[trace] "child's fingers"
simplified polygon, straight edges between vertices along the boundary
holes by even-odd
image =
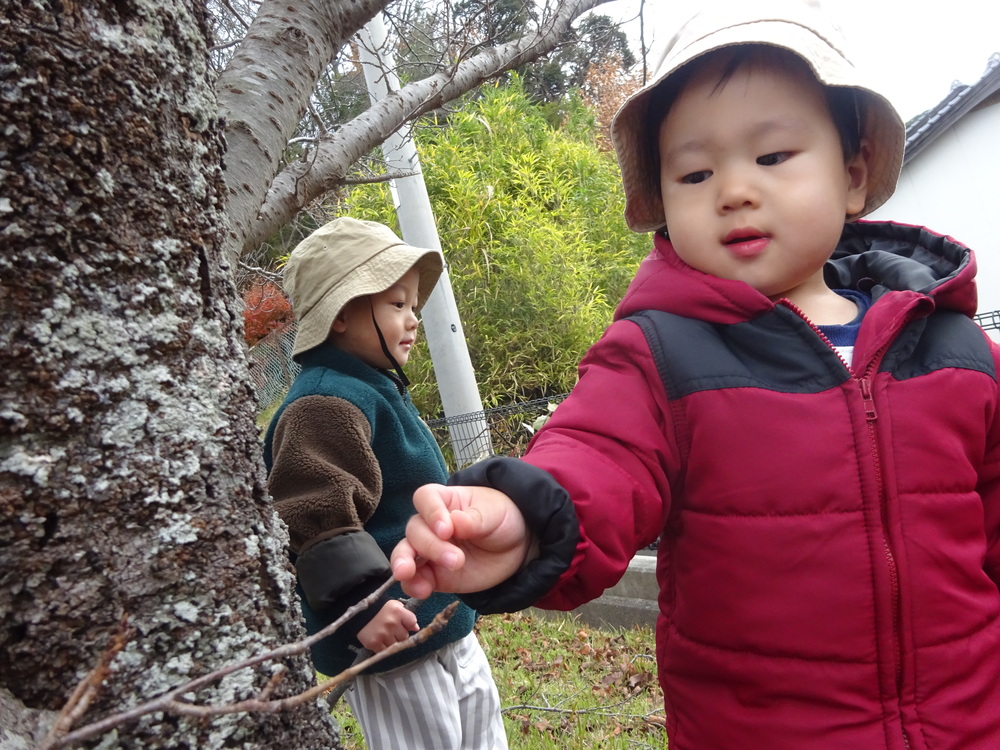
[[[484,487],[462,487],[469,495],[459,506],[451,512],[451,521],[455,538],[461,540],[482,540],[487,548],[494,544],[507,542],[505,537],[517,529],[511,526],[508,521],[513,504],[507,496],[495,489]]]
[[[406,609],[404,614],[401,618],[400,623],[405,630],[409,632],[415,631],[419,629],[418,622],[416,614]]]
[[[385,603],[382,611],[386,613],[386,628],[394,632],[394,640],[402,640],[408,637],[408,632],[418,630],[418,622],[416,614],[405,606],[403,601],[395,599]]]
[[[405,537],[396,546],[391,553],[390,562],[393,575],[398,581],[403,582],[411,580],[417,572],[417,553],[409,543]]]
[[[419,516],[435,534],[442,539],[449,539],[453,533],[450,515],[451,504],[457,501],[455,488],[437,484],[427,484],[416,489],[413,496],[414,506]]]
[[[420,570],[422,561],[405,537],[394,549],[391,555],[390,562],[393,575],[400,583],[403,590],[407,595],[418,598],[426,598],[433,593],[433,580],[428,577],[426,570]]]
[[[468,540],[480,537],[489,531],[488,521],[478,507],[471,507],[461,510],[454,510],[450,514],[454,537],[458,539]]]
[[[439,539],[414,517],[408,526],[407,537],[397,544],[392,553],[390,562],[394,577],[400,582],[403,590],[407,595],[419,598],[426,598],[439,589],[441,582],[438,577],[438,558],[443,557],[445,563],[459,567],[464,563],[464,553],[453,545]],[[442,565],[443,570],[448,565]]]
[[[426,577],[418,572],[415,576],[401,582],[401,589],[408,595],[414,597],[423,599],[428,597],[434,593],[434,587],[433,580]]]
[[[410,518],[406,528],[406,533],[404,541],[408,543],[408,547],[401,550],[399,559],[408,559],[412,554],[416,565],[415,556],[420,556],[428,563],[432,563],[452,571],[459,569],[464,561],[464,553],[454,544],[439,537],[428,525],[422,516],[418,515]],[[397,560],[395,549],[392,557]]]

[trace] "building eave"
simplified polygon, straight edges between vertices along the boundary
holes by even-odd
[[[964,85],[956,82],[949,93],[939,104],[915,117],[907,123],[904,164],[913,159],[945,132],[978,106],[996,102],[1000,91],[1000,53],[994,53],[990,58],[986,72],[979,81],[971,85]]]

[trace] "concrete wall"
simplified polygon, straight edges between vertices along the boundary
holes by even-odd
[[[572,611],[583,622],[594,627],[618,629],[630,629],[638,625],[654,629],[658,610],[657,602],[658,588],[655,578],[656,555],[643,551],[634,557],[623,579],[614,587],[608,590],[599,598]],[[562,616],[563,612],[552,612],[533,608],[532,612],[546,616]]]

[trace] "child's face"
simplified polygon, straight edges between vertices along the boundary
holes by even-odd
[[[405,365],[416,339],[419,320],[417,316],[419,273],[415,268],[409,270],[398,282],[384,292],[355,299],[348,303],[334,321],[332,328],[334,342],[337,347],[352,354],[373,367],[388,368],[393,366],[384,354],[372,319],[373,313],[388,349],[400,366]]]
[[[717,65],[696,73],[671,107],[660,128],[661,188],[669,236],[678,255],[690,266],[717,277],[744,281],[771,299],[786,297],[795,302],[804,295],[826,289],[821,269],[836,247],[847,215],[859,212],[864,207],[867,171],[862,153],[845,164],[841,144],[819,84],[806,72],[759,66],[742,66],[720,87]]]

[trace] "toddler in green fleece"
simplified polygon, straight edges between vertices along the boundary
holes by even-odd
[[[410,247],[382,224],[343,217],[319,228],[294,249],[286,266],[284,284],[298,322],[293,357],[302,367],[264,436],[268,484],[278,512],[287,525],[308,633],[315,633],[380,586],[390,575],[388,555],[403,536],[408,519],[415,513],[411,494],[423,483],[444,481],[448,474],[438,446],[411,401],[402,369],[416,340],[419,309],[429,296],[444,266],[439,251]],[[362,727],[369,749],[502,750],[507,747],[496,688],[487,661],[472,629],[477,615],[461,603],[446,627],[423,644],[382,661],[357,678],[344,696]],[[317,670],[334,676],[350,665],[359,645],[376,652],[406,638],[455,599],[452,595],[435,594],[422,603],[416,614],[405,608],[396,585],[383,598],[311,649]]]

